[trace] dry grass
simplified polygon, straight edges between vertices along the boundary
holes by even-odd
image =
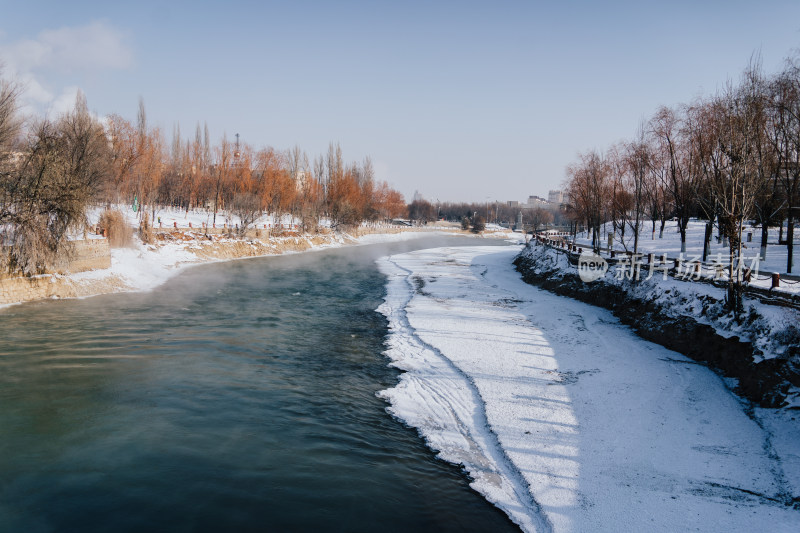
[[[114,248],[128,247],[132,245],[133,241],[133,230],[127,223],[124,215],[120,211],[112,210],[108,210],[101,213],[98,223],[99,229],[104,230],[110,246]]]

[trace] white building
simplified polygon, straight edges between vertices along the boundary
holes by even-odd
[[[543,198],[536,196],[531,195],[528,199],[524,207],[529,208],[534,208],[538,207],[545,208],[549,207],[548,201]]]

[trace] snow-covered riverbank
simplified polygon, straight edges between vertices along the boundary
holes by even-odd
[[[201,234],[184,233],[184,238],[146,246],[136,239],[130,247],[111,249],[111,267],[66,275],[50,274],[39,276],[29,282],[46,286],[45,297],[56,298],[88,297],[107,293],[152,290],[190,266],[212,262],[327,249],[337,247],[401,241],[435,235],[450,235],[455,233],[441,228],[376,231],[355,236],[345,234],[293,235],[251,240],[233,239],[217,239],[210,241]],[[511,232],[499,233],[484,235],[488,238],[501,238],[510,236]],[[0,308],[24,301],[4,302],[0,301]]]
[[[406,371],[397,387],[383,392],[392,413],[416,428],[443,459],[465,466],[474,479],[473,487],[495,503],[526,531],[795,531],[800,523],[800,512],[787,504],[800,495],[800,425],[791,411],[754,410],[749,418],[745,407],[713,372],[677,353],[645,341],[617,321],[610,312],[544,291],[523,283],[511,263],[519,248],[470,247],[427,250],[393,256],[378,263],[389,279],[386,302],[380,309],[390,320],[387,354],[398,368]]]

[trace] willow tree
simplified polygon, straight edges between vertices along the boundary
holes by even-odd
[[[69,231],[82,231],[86,224],[86,211],[91,202],[97,197],[111,176],[112,160],[108,141],[103,126],[89,114],[83,94],[79,93],[73,110],[54,120],[42,119],[33,126],[26,142],[22,147],[20,161],[7,173],[3,173],[0,189],[3,200],[0,206],[0,221],[7,247],[9,268],[27,274],[41,273],[56,260],[65,247]]]

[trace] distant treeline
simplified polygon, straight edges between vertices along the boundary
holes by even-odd
[[[488,222],[511,226],[516,224],[521,213],[522,217],[522,224],[529,229],[536,229],[543,225],[553,223],[559,225],[571,223],[571,219],[568,219],[562,205],[554,204],[547,206],[531,207],[524,205],[495,201],[482,203],[448,202],[442,202],[432,203],[423,199],[416,199],[408,206],[410,220],[422,223],[438,219],[454,222],[471,221],[479,217]]]

